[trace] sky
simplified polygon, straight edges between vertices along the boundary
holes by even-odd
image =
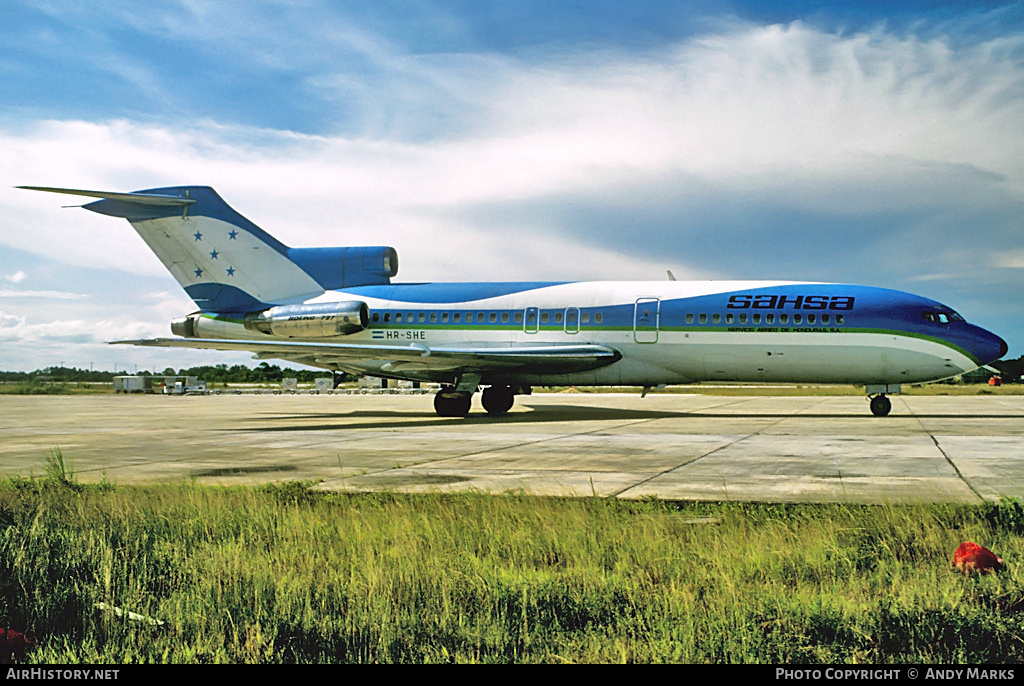
[[[157,371],[202,364],[255,364],[247,354],[110,346],[108,340],[170,335],[168,321],[197,309],[126,222],[63,206],[78,200],[14,189],[32,185],[123,191],[181,184],[211,185],[237,210],[289,246],[391,245],[401,257],[397,281],[664,280],[668,269],[679,279],[773,279],[841,282],[901,289],[937,300],[1008,340],[1011,359],[1024,353],[1024,2],[927,2],[529,1],[367,2],[170,0],[85,2],[5,0],[0,7],[0,363],[0,370],[27,370],[56,366]]]

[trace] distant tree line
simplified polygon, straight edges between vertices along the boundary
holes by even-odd
[[[316,378],[328,376],[332,373],[325,370],[292,369],[263,362],[253,369],[240,364],[229,366],[225,364],[199,366],[183,369],[166,368],[157,376],[195,376],[209,383],[280,383],[283,378],[297,378],[300,383],[312,383]],[[30,372],[0,371],[0,383],[40,382],[59,383],[88,382],[112,382],[114,376],[130,375],[129,371],[97,371],[56,366]],[[1024,372],[1024,355],[1016,359],[993,362],[991,366],[1000,370],[1004,382],[1020,382]],[[985,382],[992,373],[982,369],[964,376],[967,382]],[[354,376],[338,373],[338,381],[356,380]],[[152,372],[146,370],[138,372],[138,376],[152,376]]]
[[[331,375],[331,371],[283,368],[263,361],[256,368],[250,368],[240,364],[229,366],[225,364],[200,366],[177,370],[168,367],[155,376],[194,376],[211,383],[280,383],[283,378],[297,378],[300,383],[311,383],[317,378]],[[96,382],[112,382],[115,376],[132,375],[127,371],[98,371],[57,366],[29,372],[0,372],[0,382],[8,383],[31,382],[35,381],[53,383]],[[338,374],[339,381],[355,379],[345,374]],[[137,372],[139,376],[153,376],[152,372],[145,370]]]
[[[1024,355],[1014,360],[1003,360],[992,363],[991,366],[1000,370],[1004,382],[1021,382],[1022,376],[1024,376]]]

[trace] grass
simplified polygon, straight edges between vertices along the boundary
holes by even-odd
[[[66,466],[39,480],[10,480],[0,485],[0,619],[7,627],[32,629],[40,645],[27,659],[39,663],[216,662],[875,662],[1018,662],[1024,657],[1024,576],[1016,563],[1024,551],[1024,510],[1015,501],[981,507],[711,504],[473,495],[336,494],[311,492],[303,482],[252,488],[223,488],[192,485],[128,487],[78,485]],[[1000,576],[966,578],[950,570],[951,553],[963,539],[982,543],[1006,559],[1010,568]],[[128,611],[165,622],[163,626],[128,619]]]
[[[67,395],[73,392],[66,384],[45,384],[34,382],[18,382],[14,383],[0,383],[0,395]]]

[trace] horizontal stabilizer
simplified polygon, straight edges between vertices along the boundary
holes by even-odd
[[[144,205],[161,206],[176,206],[181,207],[196,204],[195,198],[155,194],[112,192],[45,187],[23,186],[18,186],[15,188],[88,197],[91,197]]]

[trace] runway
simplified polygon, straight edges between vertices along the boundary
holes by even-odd
[[[312,479],[328,490],[425,492],[432,491],[522,492],[541,495],[792,502],[978,502],[1006,497],[1024,498],[1024,396],[894,396],[891,416],[874,418],[862,397],[739,397],[669,394],[539,394],[519,397],[511,414],[491,419],[476,406],[468,419],[439,418],[433,413],[431,396],[234,396],[176,397],[154,396],[0,396],[0,477],[42,475],[48,451],[59,449],[81,482],[150,483],[189,481],[226,485]]]

